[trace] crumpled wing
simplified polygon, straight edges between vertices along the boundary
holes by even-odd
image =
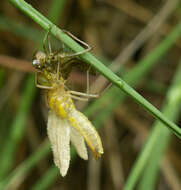
[[[70,129],[71,127],[71,135],[70,133],[71,142],[74,146],[76,150],[80,157],[84,159],[85,160],[89,159],[88,158],[88,155],[87,150],[83,136],[74,128],[71,125]]]
[[[60,169],[60,172],[62,176],[65,176],[69,167],[70,159],[70,129],[69,124],[66,119],[62,119],[57,116],[51,111],[49,111],[48,121],[47,128],[48,136],[51,143],[51,147],[52,147],[55,165]]]

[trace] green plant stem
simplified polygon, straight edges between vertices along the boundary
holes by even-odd
[[[162,138],[163,136],[163,142],[161,139],[161,144],[158,144],[158,142],[155,142],[156,147],[155,145],[154,149],[150,155],[149,160],[146,165],[144,169],[144,171],[141,178],[140,182],[138,185],[138,189],[141,190],[145,190],[145,186],[147,190],[152,190],[156,189],[155,186],[156,180],[158,179],[159,171],[159,162],[160,162],[163,155],[166,147],[167,147],[171,136],[165,132],[166,133],[161,133],[161,131],[159,131],[159,132]],[[155,156],[156,154],[156,158]],[[168,130],[167,131],[168,133]],[[160,139],[159,140],[160,142]]]
[[[169,128],[180,138],[181,138],[181,129],[175,124],[169,120],[156,108],[145,99],[119,77],[115,74],[91,54],[89,53],[85,53],[81,55],[80,56],[80,57],[90,64],[97,70],[101,73],[114,84],[132,98],[139,104],[149,112],[156,118],[160,120],[163,123]],[[36,10],[30,5],[24,1],[22,0],[9,0],[13,5],[19,9],[24,13],[31,18],[43,28],[46,30],[50,31],[52,35],[53,35],[59,39],[66,45],[71,49],[76,52],[79,52],[84,50],[80,45],[67,35],[61,30]],[[181,32],[181,23],[180,23],[175,30],[171,40],[170,39],[170,43],[172,43],[180,36]],[[158,54],[160,53],[159,51]]]
[[[181,25],[179,23],[170,34],[150,53],[144,58],[130,71],[123,74],[123,79],[129,84],[133,86],[137,85],[141,79],[143,79],[146,75],[155,65],[159,63],[158,61],[163,57],[174,44],[177,39],[175,36],[179,29]],[[108,118],[109,112],[113,112],[113,111],[117,105],[121,103],[125,97],[125,93],[120,93],[119,89],[115,87],[112,87],[109,91],[104,94],[105,95],[95,101],[86,109],[84,113],[88,116],[99,111],[99,115],[98,119],[101,124],[105,119],[106,118]],[[111,102],[111,105],[109,101],[113,99],[115,100]],[[104,111],[102,112],[101,108],[104,108]],[[115,98],[118,97],[120,98]]]
[[[171,134],[169,130],[165,128],[163,128],[163,124],[158,121],[156,121],[146,142],[143,149],[140,154],[132,170],[131,171],[126,183],[124,187],[124,190],[133,190],[141,174],[147,163],[149,163],[146,168],[143,178],[140,183],[140,190],[146,189],[148,190],[155,189],[154,186],[155,181],[158,170],[159,163],[168,144],[171,136]],[[163,108],[163,113],[170,119],[174,121],[178,119],[181,107],[181,90],[180,92],[181,84],[181,62],[175,76],[173,84],[169,90],[167,94],[166,100],[165,104]]]
[[[35,89],[34,83],[32,83],[33,77],[34,76],[30,75],[27,80],[25,84],[25,88],[23,96],[22,96],[20,104],[19,109],[11,127],[11,129],[8,137],[7,137],[5,145],[4,145],[0,159],[0,182],[2,179],[7,173],[11,168],[13,163],[14,157],[14,153],[17,146],[17,145],[21,139],[26,125],[25,126],[26,121],[32,102]]]

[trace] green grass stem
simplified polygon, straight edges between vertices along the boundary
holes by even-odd
[[[159,61],[168,51],[174,44],[177,39],[176,36],[181,35],[181,31],[180,30],[181,24],[179,23],[174,29],[156,48],[140,61],[138,63],[134,68],[124,74],[123,75],[123,80],[127,82],[129,84],[133,86],[134,86],[138,85],[141,79],[143,79],[154,66],[159,63]],[[100,123],[102,123],[104,119],[108,117],[106,111],[100,112],[101,108],[108,108],[107,111],[110,112],[114,110],[116,106],[122,102],[125,97],[125,93],[120,93],[119,89],[115,87],[112,87],[111,89],[100,98],[95,101],[86,109],[84,113],[87,115],[90,115],[99,111],[99,118]],[[111,100],[114,99],[110,106],[110,104],[109,100]],[[118,97],[119,95],[119,99],[118,99],[114,97]]]
[[[144,108],[156,118],[158,119],[168,127],[174,133],[180,138],[181,138],[181,129],[175,124],[169,120],[155,107],[144,98],[118,76],[115,74],[101,62],[97,59],[90,53],[86,53],[81,55],[80,56],[80,57],[90,64],[98,71],[102,74],[120,89],[128,95]],[[67,35],[49,20],[32,7],[31,5],[27,3],[23,0],[9,0],[13,5],[19,9],[25,14],[31,18],[44,29],[51,32],[51,34],[58,38],[60,40],[71,49],[76,52],[79,52],[84,50],[80,45]],[[177,39],[180,35],[181,31],[181,22],[174,31],[174,35],[172,35],[171,43]],[[157,52],[158,54],[162,52]]]

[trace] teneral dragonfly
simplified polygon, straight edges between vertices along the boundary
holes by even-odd
[[[72,59],[67,59],[68,57],[63,54],[60,56],[54,56],[50,57],[50,53],[47,58],[47,54],[42,52],[37,52],[33,61],[33,65],[38,71],[36,74],[36,86],[46,90],[46,96],[47,104],[49,108],[48,121],[48,136],[50,140],[52,149],[53,151],[54,161],[56,165],[60,170],[61,175],[65,176],[69,167],[70,157],[70,142],[73,144],[78,153],[80,157],[86,160],[88,159],[87,149],[85,143],[89,146],[95,158],[99,158],[103,153],[103,149],[101,140],[95,128],[84,114],[80,112],[75,108],[72,98],[77,99],[83,99],[87,96],[94,97],[94,95],[85,95],[87,94],[67,90],[65,83],[66,83],[66,79],[70,71],[70,67],[64,65],[66,56],[66,64],[69,65],[69,61],[72,61]],[[84,98],[80,98],[81,95]]]

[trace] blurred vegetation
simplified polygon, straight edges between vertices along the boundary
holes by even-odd
[[[154,120],[152,116],[139,106],[116,87],[112,87],[108,90],[97,100],[91,100],[87,103],[75,102],[78,109],[83,111],[97,127],[102,138],[105,153],[99,161],[94,161],[91,156],[88,162],[81,160],[72,149],[72,161],[68,174],[64,179],[60,175],[58,169],[54,166],[47,138],[46,127],[48,109],[45,102],[43,92],[35,88],[33,71],[31,61],[34,53],[37,49],[41,49],[45,31],[6,0],[2,0],[0,10],[0,123],[0,189],[30,189],[37,190],[52,189],[97,189],[122,189],[126,190],[137,189],[156,189],[181,190],[181,170],[180,166],[181,154],[180,149],[181,141],[159,122]],[[180,4],[178,0],[156,0],[152,1],[140,0],[105,0],[99,1],[85,0],[58,0],[38,1],[32,0],[27,2],[61,28],[66,29],[93,47],[92,53],[97,57],[134,88],[153,105],[163,112],[167,119],[174,121],[180,127],[181,79],[181,60],[180,53],[181,43],[179,39],[181,35],[180,10]],[[86,91],[86,73],[75,69],[69,78],[69,88],[79,91]],[[102,76],[91,76],[91,92],[98,92],[105,88],[110,83]],[[57,41],[52,40],[53,46],[57,47]]]

